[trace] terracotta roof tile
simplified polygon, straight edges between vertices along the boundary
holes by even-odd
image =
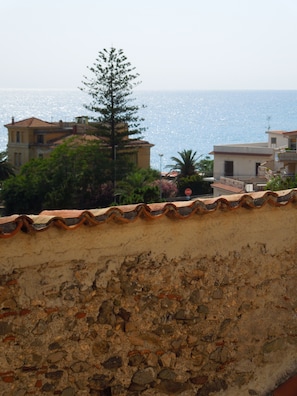
[[[77,134],[68,134],[68,135],[61,138],[50,140],[52,141],[49,141],[53,146],[62,144],[65,141],[73,139],[74,141],[74,143],[80,143],[92,141],[100,141],[100,138],[94,135],[88,134],[81,134],[83,135]]]
[[[293,136],[297,135],[297,131],[290,131],[282,133],[285,135],[283,136],[288,136],[292,135]]]
[[[91,226],[95,226],[106,223],[113,222],[120,224],[130,223],[138,219],[155,220],[165,216],[173,219],[180,220],[187,219],[196,215],[204,215],[218,210],[223,211],[228,211],[235,210],[239,208],[249,208],[254,209],[269,205],[276,207],[283,206],[297,201],[297,189],[275,192],[269,191],[246,194],[238,194],[222,196],[217,198],[197,199],[195,200],[161,203],[128,205],[97,209],[87,210],[59,210],[43,211],[37,215],[14,215],[0,218],[0,239],[10,238],[14,236],[19,232],[32,233],[46,231],[51,227],[55,227],[66,230],[72,230],[84,225]]]
[[[5,125],[5,127],[13,127],[11,126],[20,127],[55,127],[55,125],[53,123],[47,122],[37,118],[33,117],[26,119]]]
[[[277,388],[273,393],[273,396],[296,396],[297,394],[297,375],[295,375]]]

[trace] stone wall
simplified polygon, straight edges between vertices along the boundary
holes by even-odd
[[[296,213],[295,202],[277,206],[265,205],[251,210],[240,206],[235,210],[222,208],[179,221],[166,215],[148,222],[140,217],[124,225],[113,221],[93,227],[82,225],[71,232],[52,227],[43,232],[30,234],[20,232],[13,237],[1,240],[0,297],[0,395],[33,395],[43,393],[67,396],[80,395],[268,395],[285,379],[297,369],[297,322]]]

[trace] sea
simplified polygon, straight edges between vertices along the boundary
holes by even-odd
[[[141,137],[154,145],[151,150],[151,168],[163,171],[169,170],[172,163],[171,157],[175,157],[183,150],[193,149],[197,157],[203,158],[211,153],[214,145],[268,141],[266,131],[271,130],[281,130],[290,131],[297,130],[297,91],[293,90],[282,91],[270,90],[263,91],[245,90],[236,90],[232,91],[133,91],[134,104],[139,106],[139,116],[144,118],[142,125],[145,129]],[[50,122],[62,120],[66,122],[72,121],[78,116],[94,116],[83,105],[90,103],[90,97],[85,93],[78,90],[21,90],[15,89],[5,90],[1,89],[0,94],[0,151],[6,150],[7,141],[7,130],[4,125],[10,123],[12,117],[17,121],[31,117],[35,117]]]

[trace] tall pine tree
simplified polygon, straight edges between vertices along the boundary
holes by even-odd
[[[92,119],[99,122],[99,127],[98,134],[106,139],[107,143],[111,149],[110,155],[113,160],[116,159],[116,152],[124,146],[126,138],[135,135],[140,135],[144,129],[140,125],[143,120],[138,114],[139,106],[133,104],[134,98],[132,98],[133,88],[139,84],[139,74],[135,72],[135,67],[132,67],[121,49],[118,50],[112,47],[109,49],[104,49],[98,53],[97,59],[92,66],[88,68],[93,75],[90,77],[84,76],[82,83],[85,86],[80,89],[92,97],[91,104],[85,105],[85,108],[97,114]]]

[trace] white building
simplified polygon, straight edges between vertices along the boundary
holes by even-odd
[[[279,161],[278,154],[283,151],[288,147],[288,141],[287,132],[281,131],[268,131],[268,141],[260,143],[248,143],[224,145],[215,145],[211,154],[214,156],[214,177],[215,181],[212,186],[214,192],[214,196],[227,195],[237,193],[241,193],[261,190],[265,186],[270,175],[280,172],[284,167],[284,163]]]

